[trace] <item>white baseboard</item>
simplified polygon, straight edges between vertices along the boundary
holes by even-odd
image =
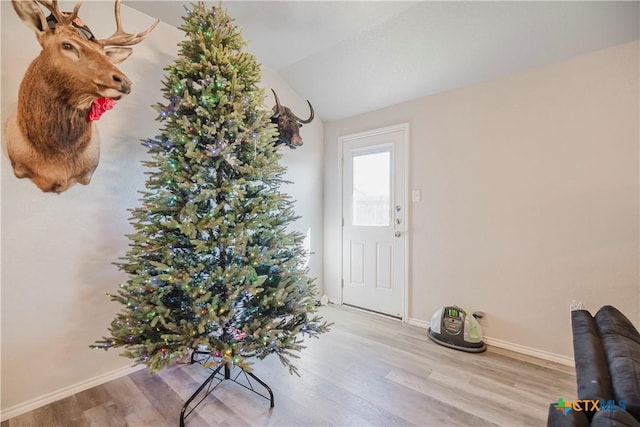
[[[408,324],[419,327],[424,329],[428,329],[431,323],[423,320],[413,318],[409,318],[407,321]]]
[[[0,421],[4,421],[23,414],[48,404],[73,395],[80,392],[107,382],[130,374],[146,367],[142,365],[138,366],[128,367],[121,368],[69,386],[5,409],[0,412]]]
[[[482,338],[488,345],[530,356],[564,365],[573,367],[575,364],[573,358],[568,357],[521,345],[486,336]],[[413,318],[408,318],[408,324],[426,329],[430,326],[430,322]]]
[[[535,357],[540,359],[557,363],[562,365],[574,367],[575,365],[574,359],[569,357],[521,345],[497,339],[489,337],[484,337],[484,340],[488,345],[522,354]]]

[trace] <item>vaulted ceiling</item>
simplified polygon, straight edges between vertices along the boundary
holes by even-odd
[[[276,71],[302,97],[310,100],[322,120],[334,120],[352,116],[409,100],[465,86],[558,61],[640,38],[640,3],[636,1],[535,1],[531,2],[509,1],[494,2],[474,1],[417,2],[387,1],[231,1],[222,3],[249,42],[247,50],[253,53],[263,65]],[[191,3],[179,1],[123,1],[124,4],[177,27],[182,24],[182,17]],[[206,1],[207,6],[220,5],[219,1]]]

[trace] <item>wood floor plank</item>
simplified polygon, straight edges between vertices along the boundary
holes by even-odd
[[[179,410],[175,408],[180,408],[182,404],[182,400],[158,375],[151,375],[145,370],[141,370],[129,375],[131,379],[142,392],[147,399],[160,415],[163,422],[161,425],[174,426],[178,425],[179,419]]]
[[[62,427],[73,426],[84,427],[89,425],[82,412],[78,408],[76,402],[76,396],[74,395],[34,410],[26,414],[8,420],[9,427],[24,426]]]
[[[2,422],[1,427],[32,427],[37,425],[35,422],[34,411],[22,415]]]
[[[90,426],[99,427],[128,427],[128,423],[121,412],[118,409],[116,403],[109,401],[102,404],[96,405],[84,411],[84,416],[88,421]]]
[[[463,380],[458,376],[448,375],[433,371],[429,378],[428,385],[422,392],[433,397],[437,397],[468,412],[473,413],[486,420],[499,425],[507,425],[511,422],[515,425],[542,425],[546,419],[547,408],[541,406],[539,412],[535,412],[536,407],[532,407],[516,397],[508,396],[491,391],[481,389],[471,386],[469,380]]]
[[[332,331],[318,339],[308,339],[301,359],[293,360],[301,374],[300,378],[290,375],[276,356],[254,361],[254,372],[271,387],[275,396],[275,408],[271,409],[267,400],[227,380],[220,384],[187,419],[186,427],[234,426],[510,426],[544,425],[549,404],[561,397],[572,400],[577,392],[573,368],[490,347],[487,352],[479,354],[466,353],[439,346],[427,338],[425,330],[383,317],[347,308],[329,306],[321,308],[321,314],[334,324]],[[151,376],[144,369],[3,422],[0,427],[152,427],[177,426],[182,405],[210,372],[199,365],[177,365]]]
[[[149,404],[137,408],[136,410],[125,415],[123,415],[128,427],[147,427],[156,426],[160,427],[170,425],[155,408],[153,405]],[[208,424],[200,424],[204,426]],[[175,427],[177,424],[172,425]]]
[[[77,406],[80,411],[85,411],[90,410],[105,403],[111,403],[110,395],[106,388],[107,387],[94,387],[83,392],[75,395],[75,401]]]

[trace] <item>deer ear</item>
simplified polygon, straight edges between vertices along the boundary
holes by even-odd
[[[132,48],[122,47],[110,47],[103,50],[109,59],[113,64],[118,64],[122,62],[128,58],[131,54],[133,50]]]
[[[12,4],[15,11],[18,16],[25,24],[39,35],[49,29],[44,14],[35,1],[22,1],[12,0]]]

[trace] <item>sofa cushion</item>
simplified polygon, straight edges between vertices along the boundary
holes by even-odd
[[[640,344],[640,333],[626,316],[613,306],[604,306],[596,313],[595,318],[600,335],[612,333],[617,335],[621,335]]]
[[[599,310],[595,317],[596,322],[605,351],[608,364],[614,398],[618,403],[623,402],[627,411],[640,421],[640,335],[631,322],[618,310],[610,306],[606,306]]]
[[[591,427],[640,427],[640,421],[636,420],[630,413],[619,410],[618,411],[604,410],[596,413],[591,423]]]
[[[613,400],[613,394],[607,361],[595,321],[589,312],[585,310],[576,310],[571,313],[573,336],[574,355],[578,390],[577,391],[578,399],[593,400]]]
[[[589,427],[590,424],[585,412],[578,412],[571,410],[565,413],[556,409],[556,404],[550,404],[548,414],[547,423],[547,427]]]

